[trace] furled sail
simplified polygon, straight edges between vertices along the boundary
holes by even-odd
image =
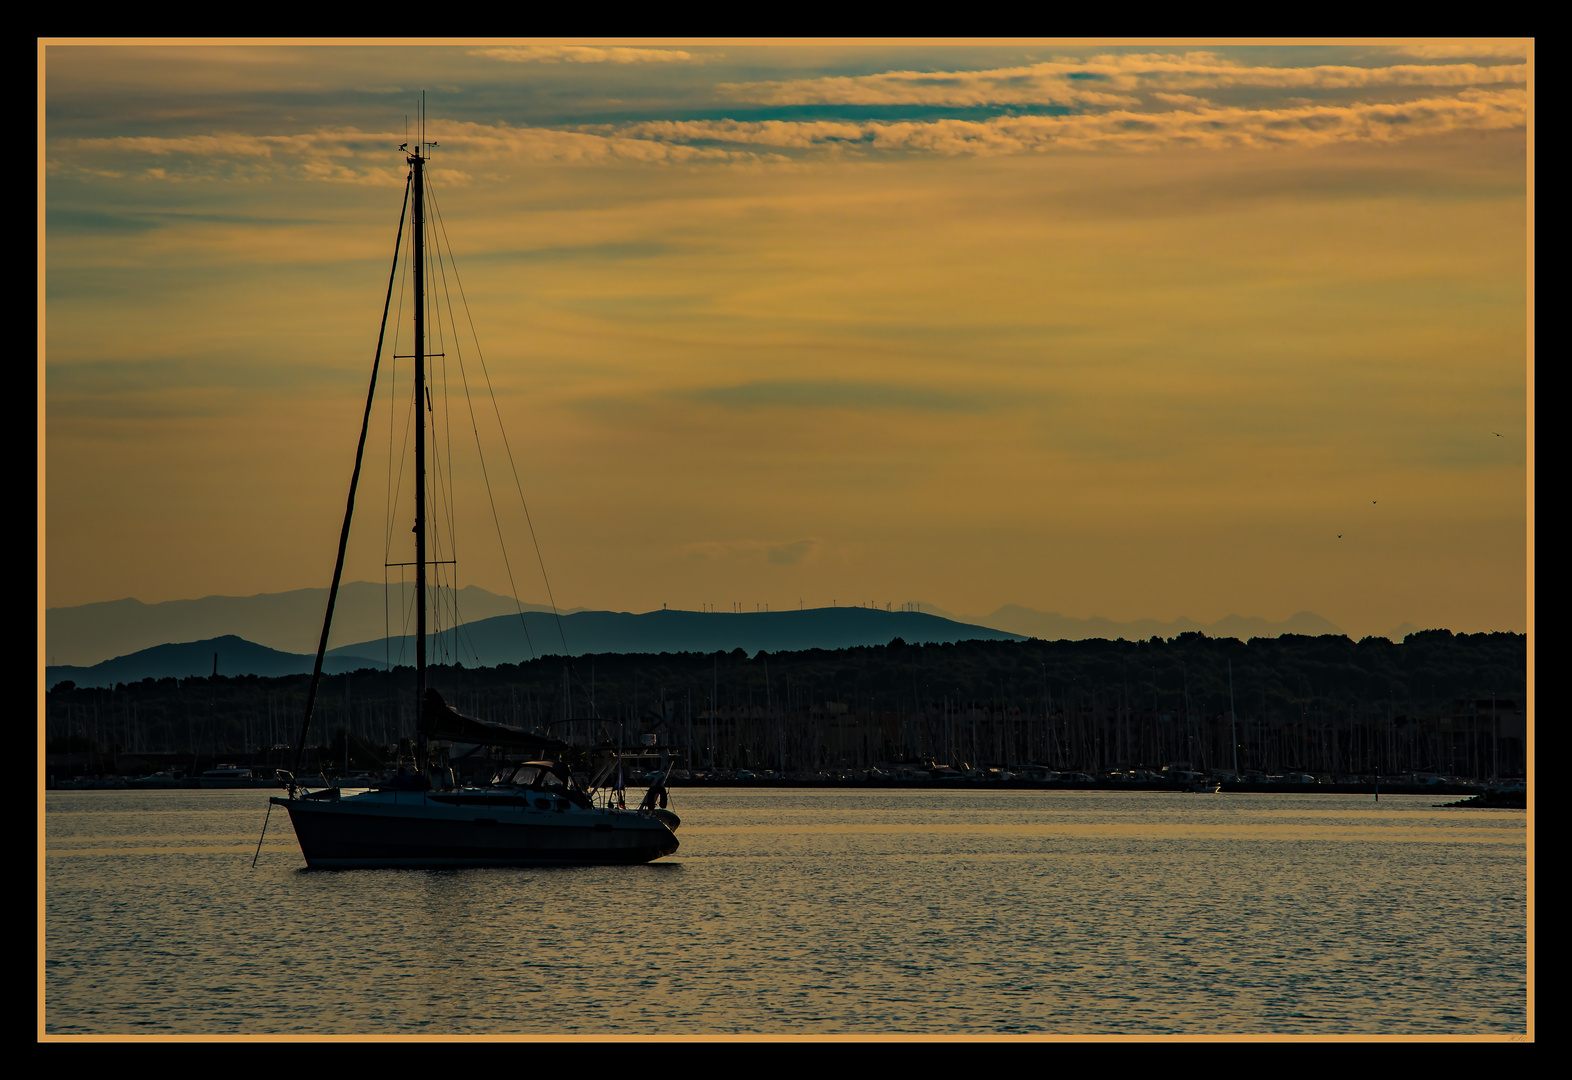
[[[491,746],[521,748],[542,752],[541,756],[555,756],[568,748],[565,743],[517,728],[464,715],[446,703],[436,689],[427,686],[419,731],[425,738]]]

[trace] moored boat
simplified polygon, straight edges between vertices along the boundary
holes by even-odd
[[[513,866],[585,863],[643,863],[676,852],[678,817],[665,807],[664,786],[658,801],[630,811],[611,798],[596,806],[597,783],[616,771],[620,790],[622,755],[603,746],[595,781],[581,782],[561,759],[568,753],[587,758],[587,752],[527,731],[466,716],[451,708],[427,682],[425,599],[415,605],[416,716],[415,767],[369,789],[347,794],[344,787],[326,784],[317,791],[290,779],[288,795],[270,800],[288,812],[307,865],[312,868]],[[411,404],[414,417],[414,542],[415,596],[427,598],[426,491],[426,429],[432,422],[425,368],[426,165],[429,159],[422,123],[421,141],[407,154],[406,213],[412,213],[413,335],[414,380]],[[297,773],[317,691],[343,565],[390,305],[386,303],[332,585],[296,752]],[[453,744],[529,752],[533,759],[503,770],[484,785],[458,785],[448,760]],[[397,242],[387,291],[390,301],[400,250]]]
[[[596,805],[559,762],[539,761],[525,764],[485,786],[423,789],[414,775],[355,795],[341,795],[338,788],[328,788],[293,799],[275,798],[289,812],[306,861],[313,868],[510,866],[588,863],[644,863],[676,851],[679,844],[672,830],[678,819],[668,811],[656,813]]]

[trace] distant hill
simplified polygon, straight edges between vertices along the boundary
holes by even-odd
[[[146,604],[134,598],[46,610],[46,663],[85,666],[172,642],[191,642],[230,634],[282,652],[315,654],[326,604],[326,587],[244,597],[220,596]],[[362,581],[341,585],[336,607],[331,645],[382,637],[387,633],[382,584]],[[465,619],[474,620],[515,612],[515,600],[470,585],[458,591],[458,610]],[[453,590],[443,589],[442,607],[451,608]],[[540,605],[522,605],[526,611],[551,611]],[[392,616],[398,619],[398,604],[395,592]]]
[[[579,611],[557,618],[546,612],[527,612],[522,627],[517,613],[464,624],[456,639],[452,629],[431,636],[427,652],[433,664],[459,663],[468,668],[493,667],[551,655],[698,653],[745,651],[747,655],[888,645],[896,637],[914,645],[1025,639],[1027,635],[959,621],[924,612],[841,607],[766,613],[708,613],[668,610],[643,613]],[[276,677],[309,673],[315,652],[293,653],[271,648],[231,634],[182,643],[157,645],[92,665],[48,665],[45,688],[68,680],[83,688],[135,683],[143,680],[211,675],[217,653],[219,675]],[[1280,624],[1236,617],[1205,625],[1191,621],[1115,623],[1099,619],[1073,620],[1021,608],[1005,616],[1012,624],[1038,630],[1032,636],[1047,640],[1085,640],[1089,637],[1141,641],[1153,636],[1172,638],[1195,629],[1212,638],[1269,639],[1285,634],[1321,639],[1322,633],[1341,638],[1341,632],[1313,615],[1303,612]],[[413,636],[370,640],[330,650],[323,668],[329,674],[413,664]]]
[[[428,654],[474,666],[517,663],[539,655],[732,651],[742,647],[746,652],[843,648],[886,644],[898,637],[910,643],[941,643],[969,640],[1021,640],[1021,635],[922,613],[839,607],[764,613],[712,613],[666,610],[637,614],[602,611],[581,611],[562,616],[560,632],[556,619],[546,613],[528,613],[521,624],[519,615],[501,616],[465,625],[459,634],[456,649],[452,631],[445,632],[428,649]],[[413,636],[365,641],[330,651],[329,655],[392,656],[394,664],[412,662]]]
[[[1208,625],[1191,619],[1118,621],[1098,617],[1076,618],[1008,604],[985,616],[955,615],[925,603],[918,612],[892,612],[869,608],[838,608],[742,614],[663,611],[635,614],[575,609],[562,615],[570,653],[690,651],[831,648],[884,643],[897,636],[913,642],[1030,637],[1053,640],[1170,638],[1189,631],[1236,638],[1339,634],[1343,631],[1321,616],[1302,611],[1280,622],[1233,615]],[[47,609],[45,655],[51,670],[95,668],[105,663],[166,664],[164,653],[132,660],[170,642],[183,642],[193,650],[191,662],[167,660],[192,675],[211,672],[211,656],[201,663],[199,644],[227,637],[276,655],[254,663],[286,663],[277,656],[314,656],[328,590],[320,588],[244,597],[216,596],[149,604],[133,599]],[[458,610],[467,623],[459,655],[465,664],[514,662],[532,655],[512,599],[472,586],[457,591]],[[409,656],[409,635],[386,638],[383,586],[363,581],[342,585],[336,609],[330,656],[363,656],[380,666],[387,652]],[[535,653],[562,653],[563,645],[549,607],[522,604]],[[1406,623],[1389,635],[1397,640],[1414,627]],[[444,589],[443,609],[451,609],[452,592]],[[442,645],[453,656],[451,638]]]
[[[1000,607],[989,615],[979,617],[955,616],[986,626],[1046,640],[1124,639],[1144,640],[1154,636],[1169,638],[1188,632],[1201,632],[1213,637],[1233,637],[1244,641],[1254,637],[1275,637],[1285,634],[1316,636],[1327,634],[1342,635],[1343,631],[1329,621],[1311,612],[1299,612],[1280,622],[1272,622],[1258,616],[1246,617],[1230,615],[1209,625],[1184,617],[1168,622],[1152,619],[1118,622],[1101,617],[1075,618],[1010,604]]]
[[[427,650],[433,664],[457,661],[471,668],[524,661],[540,655],[564,655],[563,634],[567,639],[567,654],[712,652],[745,649],[748,653],[885,645],[897,636],[911,643],[941,643],[974,640],[1020,640],[1018,635],[917,613],[858,608],[835,608],[785,612],[720,614],[665,610],[646,613],[578,612],[562,616],[561,633],[551,613],[527,612],[528,640],[517,614],[468,623],[460,629],[457,649],[453,630],[431,635]],[[133,683],[145,678],[205,676],[212,674],[215,651],[220,675],[277,676],[310,672],[315,653],[286,653],[230,635],[185,643],[160,645],[91,665],[53,665],[46,667],[46,688],[67,679],[82,687]],[[392,666],[413,664],[413,635],[390,639],[377,639],[328,651],[323,668],[329,673],[384,667],[389,656]]]
[[[121,683],[134,683],[146,678],[183,678],[212,675],[217,655],[217,673],[228,676],[251,674],[270,677],[308,673],[314,664],[314,655],[291,654],[268,648],[233,635],[192,642],[160,645],[89,666],[56,665],[46,667],[45,686],[51,687],[66,679],[81,687],[106,687]],[[363,658],[345,655],[323,665],[329,674],[381,665]]]

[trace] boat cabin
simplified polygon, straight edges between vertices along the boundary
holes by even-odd
[[[508,764],[495,773],[491,781],[492,786],[513,786],[533,788],[544,790],[565,790],[571,786],[571,776],[566,767],[559,763],[550,761],[533,761],[520,764]]]

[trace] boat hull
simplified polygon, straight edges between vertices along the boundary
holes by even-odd
[[[304,858],[312,869],[381,868],[438,868],[645,863],[675,852],[680,845],[662,821],[630,812],[573,809],[557,812],[505,806],[450,806],[428,799],[421,793],[404,793],[395,798],[355,797],[340,799],[272,799],[289,813]]]

